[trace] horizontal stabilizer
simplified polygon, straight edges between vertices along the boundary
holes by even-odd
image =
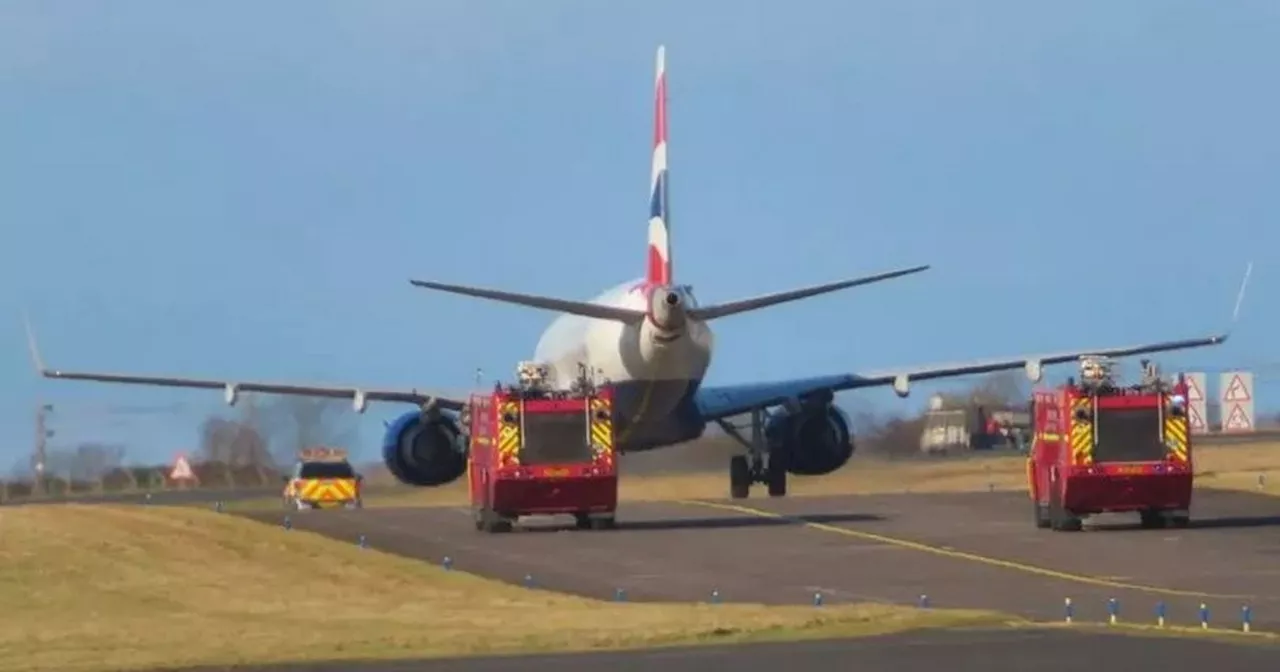
[[[572,301],[542,296],[530,295],[468,286],[447,284],[411,279],[410,283],[415,286],[456,294],[493,300],[506,303],[550,310],[592,318],[618,321],[626,323],[638,323],[644,320],[645,312],[585,302]]]
[[[794,290],[760,296],[748,299],[708,306],[688,309],[689,316],[704,321],[747,312],[861,285],[869,284],[920,272],[929,269],[930,265],[923,265],[888,272]]]

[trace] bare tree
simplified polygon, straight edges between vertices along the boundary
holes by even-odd
[[[298,451],[306,447],[324,446],[348,448],[358,439],[356,417],[348,405],[340,400],[294,396],[280,396],[260,411],[258,426],[268,438],[272,455],[278,464],[287,464],[293,461]]]
[[[1020,372],[1006,371],[989,374],[982,378],[965,392],[940,394],[944,408],[959,409],[975,409],[980,407],[988,410],[1024,406],[1030,401],[1030,390],[1025,377]]]
[[[264,403],[254,395],[246,395],[235,419],[215,415],[206,419],[201,428],[201,454],[205,460],[225,463],[235,467],[246,466],[278,467],[290,464],[300,449],[313,446],[349,447],[357,438],[357,426],[355,416],[341,400],[311,398],[298,396],[279,396]]]
[[[213,416],[206,419],[200,427],[200,461],[225,464],[233,467],[272,466],[268,446],[262,435],[257,429],[242,421]]]
[[[75,451],[74,464],[72,474],[73,478],[79,480],[95,480],[118,468],[123,464],[126,451],[125,446],[120,444],[109,444],[94,442],[88,442],[78,445]]]

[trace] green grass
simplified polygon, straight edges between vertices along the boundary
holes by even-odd
[[[0,509],[0,567],[0,670],[57,670],[63,672],[322,660],[408,658],[485,653],[609,649],[710,642],[871,635],[915,628],[1000,625],[1018,620],[992,612],[917,608],[875,604],[784,607],[730,604],[613,603],[518,587],[327,539],[301,531],[285,531],[232,516],[184,507],[95,506],[67,504]]]

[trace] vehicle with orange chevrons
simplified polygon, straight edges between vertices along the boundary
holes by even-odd
[[[1058,389],[1034,391],[1031,406],[1033,442],[1027,466],[1036,527],[1073,531],[1082,529],[1082,517],[1109,512],[1138,512],[1143,528],[1189,525],[1194,473],[1187,407],[1188,386],[1182,373],[1171,381],[1163,380],[1154,366],[1144,360],[1143,381],[1122,387],[1113,380],[1110,361],[1090,356],[1081,360],[1081,382],[1071,379]]]
[[[362,508],[362,477],[349,462],[346,450],[322,447],[305,449],[299,452],[297,461],[290,475],[283,477],[285,485],[282,495],[282,504],[287,509],[345,508]]]
[[[468,480],[476,529],[488,532],[509,532],[519,516],[573,514],[578,528],[600,529],[614,527],[618,495],[618,473],[616,468],[612,389],[595,385],[584,370],[570,390],[552,390],[543,385],[547,367],[523,361],[519,369],[520,384],[496,387],[492,393],[473,395],[464,413],[468,430]]]

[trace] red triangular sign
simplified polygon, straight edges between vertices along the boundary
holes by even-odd
[[[1198,432],[1203,432],[1206,428],[1203,416],[1200,411],[1198,406],[1193,404],[1188,404],[1188,420],[1191,431]]]
[[[1223,426],[1224,431],[1248,431],[1252,429],[1250,419],[1244,411],[1243,407],[1237,404],[1232,406],[1232,410]]]
[[[1188,401],[1193,402],[1197,402],[1204,401],[1205,398],[1201,389],[1195,378],[1191,377],[1185,377],[1188,391]]]
[[[185,456],[179,456],[176,460],[170,474],[171,480],[190,480],[194,478],[194,474]]]
[[[1236,373],[1224,393],[1222,400],[1226,402],[1246,402],[1250,400],[1251,396],[1247,387],[1240,376]]]

